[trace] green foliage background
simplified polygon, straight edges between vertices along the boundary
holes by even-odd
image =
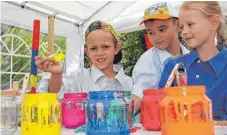
[[[120,39],[123,46],[122,47],[123,56],[122,63],[123,66],[126,74],[130,76],[132,75],[132,71],[137,61],[140,57],[146,50],[146,45],[144,36],[146,33],[145,29],[140,31],[137,31],[129,33],[121,34]]]

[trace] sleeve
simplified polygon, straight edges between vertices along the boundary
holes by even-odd
[[[66,75],[64,74],[62,78],[62,86],[59,92],[58,93],[58,98],[61,100],[63,97],[65,92],[66,93],[71,92],[75,92],[80,90],[82,89],[80,84],[82,83],[80,78],[81,78],[82,75],[83,77],[83,72],[79,72],[82,70],[77,70],[76,72]],[[46,76],[42,78],[39,84],[38,88],[38,92],[39,92],[43,93],[41,92],[47,93],[48,91],[49,85],[49,81],[50,77],[46,77]]]
[[[80,70],[79,68],[78,70],[74,72],[69,75],[67,75],[63,76],[62,87],[58,94],[58,98],[61,99],[63,98],[65,92],[66,93],[75,92],[79,92],[83,90],[82,85],[84,85],[84,81],[83,83],[81,78],[83,78],[88,77],[83,74],[87,72],[82,72],[81,68]]]
[[[137,96],[142,99],[143,97],[143,91],[144,89],[153,88],[158,88],[158,82],[160,78],[161,72],[158,68],[159,65],[155,65],[153,56],[151,52],[148,53],[150,53],[149,55],[151,56],[143,55],[141,57],[136,64],[133,70],[132,76],[134,83],[132,90],[132,94],[136,95]]]
[[[132,90],[133,85],[133,81],[132,77],[130,77],[126,75],[125,74],[126,83],[126,87],[123,89],[128,90]]]

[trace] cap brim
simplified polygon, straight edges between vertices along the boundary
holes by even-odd
[[[145,21],[150,20],[156,19],[159,20],[163,20],[171,18],[173,16],[168,15],[158,14],[157,15],[153,15],[148,17],[145,17],[142,22],[141,21],[139,25],[143,24]]]
[[[114,60],[113,64],[118,64],[122,59],[122,49],[118,52],[119,53],[114,56]]]

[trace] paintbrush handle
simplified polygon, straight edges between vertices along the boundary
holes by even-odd
[[[30,78],[30,92],[32,93],[36,93],[37,77],[37,65],[35,63],[35,58],[38,54],[39,47],[40,31],[40,20],[34,20],[33,31],[32,47],[32,52],[31,63]]]
[[[179,63],[177,63],[173,69],[166,83],[165,88],[170,87],[172,85],[173,81],[174,80],[176,76],[176,72],[179,66]]]
[[[51,52],[49,53],[54,54],[55,50],[54,52],[54,16],[49,16],[48,19],[48,52]]]
[[[26,92],[27,87],[29,80],[29,74],[26,74],[24,77],[22,86],[21,95],[25,94]]]
[[[216,125],[223,126],[227,126],[227,121],[214,121],[215,126]]]

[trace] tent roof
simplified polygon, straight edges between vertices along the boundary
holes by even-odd
[[[143,14],[146,8],[158,1],[63,1],[11,1],[7,3],[15,4],[20,6],[38,11],[50,15],[56,15],[56,18],[62,19],[67,21],[72,22],[78,25],[83,25],[84,28],[92,21],[97,19],[107,21],[113,24],[113,25],[118,32],[128,32],[143,28],[143,26],[137,26],[142,19]],[[224,15],[227,15],[227,1],[220,1],[220,4],[222,7]],[[182,2],[176,1],[170,1],[178,10]]]
[[[56,1],[57,2],[51,1],[8,1],[8,3],[9,3],[34,10],[50,15],[56,15],[57,18],[62,18],[77,24],[82,24],[91,18],[104,8],[107,6],[113,5],[119,3],[117,4],[122,4],[123,2],[102,1]],[[123,8],[125,7],[120,6],[119,8],[119,5],[117,9]],[[131,2],[125,2],[128,4],[133,3]],[[115,16],[115,14],[112,15]],[[112,12],[114,11],[113,9]]]

